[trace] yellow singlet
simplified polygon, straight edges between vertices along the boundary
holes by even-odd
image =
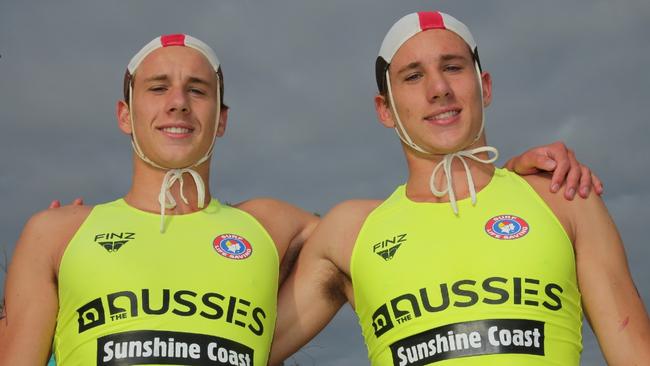
[[[158,232],[160,216],[135,209],[120,200],[96,206],[70,242],[64,253],[59,270],[59,311],[54,343],[57,365],[151,365],[156,364],[266,366],[275,323],[279,260],[276,247],[263,227],[249,214],[213,200],[204,210],[190,214],[167,216],[166,233]]]
[[[547,205],[523,179],[508,171],[497,169],[490,183],[478,193],[476,206],[472,206],[469,199],[459,201],[459,215],[455,216],[447,203],[415,203],[405,196],[405,186],[401,186],[383,203],[369,215],[360,232],[354,247],[351,263],[351,272],[356,308],[372,365],[446,365],[480,366],[503,365],[550,365],[565,366],[578,365],[581,351],[581,299],[577,284],[573,247],[562,226]]]

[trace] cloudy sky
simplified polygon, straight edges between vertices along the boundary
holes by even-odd
[[[373,66],[382,37],[394,21],[411,11],[440,9],[458,17],[469,26],[477,40],[484,68],[493,73],[494,99],[487,116],[487,138],[506,158],[532,146],[563,139],[605,181],[605,199],[625,242],[633,276],[646,303],[650,303],[650,247],[644,234],[650,218],[650,194],[645,189],[650,173],[648,146],[650,115],[650,74],[646,68],[650,61],[650,2],[644,0],[602,1],[414,1],[340,0],[318,1],[291,0],[271,1],[234,0],[212,1],[63,1],[0,1],[0,119],[4,133],[0,134],[0,183],[2,244],[9,258],[24,222],[54,198],[69,200],[82,195],[89,204],[115,199],[128,191],[131,173],[129,140],[117,131],[114,112],[127,62],[140,47],[160,33],[189,33],[211,44],[222,62],[226,84],[225,101],[232,107],[226,136],[218,141],[213,161],[212,192],[230,203],[257,196],[273,196],[323,214],[335,203],[353,197],[384,197],[405,178],[405,165],[395,134],[376,123],[372,100],[375,90]],[[347,307],[318,338],[295,356],[291,364],[312,365],[367,365],[365,349],[354,314]],[[583,365],[605,365],[592,334],[586,329]]]

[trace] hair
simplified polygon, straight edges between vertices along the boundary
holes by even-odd
[[[135,75],[130,74],[127,68],[125,72],[123,80],[123,94],[124,100],[127,105],[129,104],[129,91],[135,78]],[[221,67],[219,67],[216,73],[219,83],[219,89],[221,109],[228,109],[229,107],[223,103],[224,97],[224,86],[223,75]]]

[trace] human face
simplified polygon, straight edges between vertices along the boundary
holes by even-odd
[[[446,154],[468,148],[474,141],[481,128],[482,115],[481,92],[483,96],[483,105],[487,106],[491,99],[491,80],[489,74],[482,73],[483,89],[481,90],[475,68],[473,58],[467,45],[460,37],[451,31],[435,29],[419,33],[404,43],[393,57],[389,70],[392,92],[397,111],[406,130],[413,141],[425,150],[435,154]],[[388,101],[382,96],[377,96],[376,105],[379,117],[383,124],[389,127],[395,127],[395,117],[388,107]]]
[[[206,58],[198,51],[188,47],[173,46],[158,49],[147,56],[139,66],[134,76],[132,106],[133,126],[138,143],[146,156],[159,165],[169,168],[180,168],[192,165],[208,151],[215,133],[215,123],[217,104],[217,82],[214,70]],[[126,133],[132,133],[128,106],[122,105],[122,109],[118,111],[120,118],[120,128]],[[216,135],[221,136],[225,127],[225,113],[222,113],[223,120]]]

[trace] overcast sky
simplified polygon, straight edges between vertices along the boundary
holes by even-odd
[[[644,233],[650,222],[650,195],[645,188],[649,177],[650,65],[650,4],[647,0],[599,1],[379,1],[375,0],[191,1],[0,1],[0,119],[3,131],[0,135],[0,183],[2,244],[10,257],[24,222],[56,197],[67,201],[81,195],[91,204],[116,199],[127,191],[131,178],[130,141],[117,130],[114,112],[127,62],[138,49],[159,34],[185,32],[205,41],[215,49],[224,70],[226,104],[231,105],[227,135],[216,143],[210,189],[219,199],[234,202],[261,195],[283,199],[322,214],[337,202],[354,197],[383,198],[405,179],[405,163],[395,134],[376,123],[372,99],[376,90],[373,65],[384,34],[398,18],[413,11],[442,9],[467,23],[478,43],[483,67],[493,74],[494,98],[485,122],[489,141],[507,158],[531,146],[563,139],[606,182],[604,197],[624,239],[632,272],[645,303],[650,303],[650,246]],[[367,365],[366,351],[354,313],[347,307],[315,341],[292,360],[303,365]],[[605,365],[592,334],[586,330],[582,365]]]

